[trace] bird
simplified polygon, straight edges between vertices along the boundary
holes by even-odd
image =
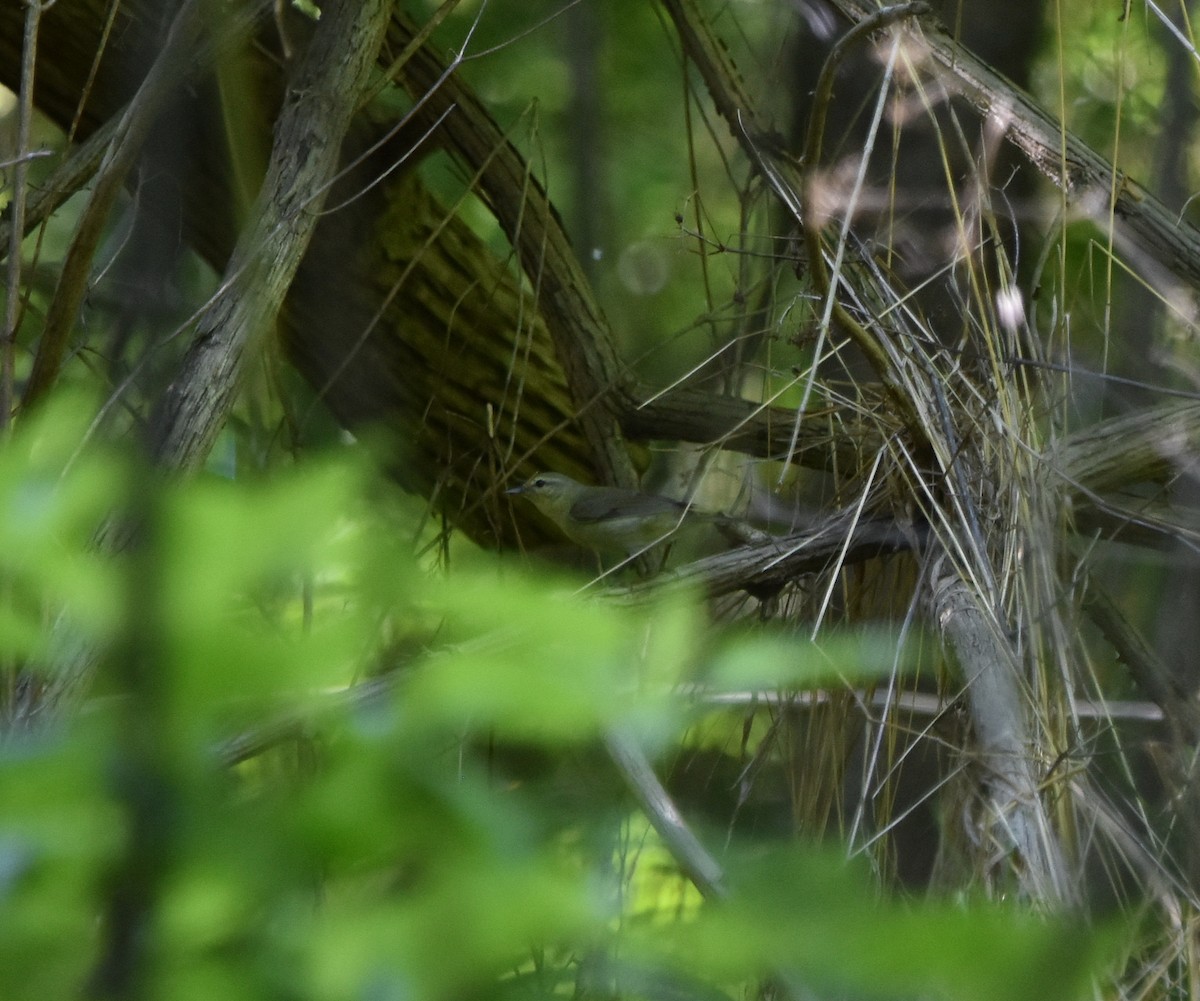
[[[522,485],[506,490],[506,494],[525,497],[573,542],[599,552],[619,552],[628,557],[636,555],[665,540],[688,519],[699,516],[690,506],[664,496],[619,488],[586,485],[560,473],[542,472],[534,475]]]

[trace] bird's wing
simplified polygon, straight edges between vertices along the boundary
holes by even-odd
[[[576,521],[582,523],[596,523],[618,518],[651,518],[668,513],[683,514],[685,506],[669,498],[616,488],[595,488],[571,505],[570,516]]]

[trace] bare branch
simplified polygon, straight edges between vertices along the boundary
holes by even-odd
[[[1107,207],[1111,196],[1113,217],[1130,244],[1194,287],[1200,286],[1200,232],[1122,172],[1115,171],[1111,163],[1067,129],[1025,93],[955,41],[933,17],[922,18],[923,33],[930,60],[939,68],[949,84],[989,120],[995,123],[1036,169],[1063,190],[1068,198],[1077,201],[1092,193],[1098,193]],[[861,0],[831,0],[852,23],[873,16],[876,10]]]
[[[205,459],[228,414],[252,344],[274,320],[311,237],[323,200],[336,170],[342,139],[358,106],[385,31],[390,5],[385,0],[343,1],[327,5],[312,41],[296,68],[289,94],[278,120],[270,166],[254,208],[252,223],[246,227],[231,259],[220,294],[198,323],[194,343],[152,422],[152,454],[157,462],[171,468],[192,469]]]

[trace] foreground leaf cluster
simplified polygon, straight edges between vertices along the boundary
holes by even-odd
[[[48,683],[62,646],[84,642],[101,650],[97,690],[76,720],[11,737],[0,756],[0,997],[41,1000],[80,995],[186,998],[398,998],[535,997],[598,989],[616,996],[742,997],[763,989],[994,999],[1079,996],[1112,937],[991,905],[881,901],[869,880],[834,851],[747,839],[719,853],[729,872],[729,899],[706,903],[687,891],[624,797],[601,750],[601,736],[619,726],[659,756],[683,744],[696,707],[672,693],[709,658],[696,611],[683,601],[649,611],[599,606],[520,568],[460,559],[450,572],[420,565],[395,513],[352,460],[317,460],[267,485],[207,476],[185,483],[152,477],[123,455],[80,450],[82,410],[59,407],[26,424],[0,453],[4,654],[14,686]],[[718,682],[790,684],[810,670],[828,676],[830,655],[763,643],[725,647],[709,672]],[[134,522],[126,548],[107,556],[95,533],[116,518]],[[672,910],[656,905],[666,884],[677,886]],[[879,659],[878,636],[864,640],[867,663]],[[860,652],[850,642],[835,655],[851,664]]]

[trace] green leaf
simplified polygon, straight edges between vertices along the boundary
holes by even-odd
[[[695,920],[672,928],[669,947],[690,972],[698,968],[719,981],[785,975],[819,992],[860,992],[880,996],[926,995],[966,1001],[1019,1001],[1033,997],[1073,998],[1086,995],[1113,947],[1113,933],[1097,933],[1076,919],[1043,917],[1012,907],[930,901],[912,904],[881,899],[865,875],[832,852],[781,847],[730,864],[730,901],[704,908]]]

